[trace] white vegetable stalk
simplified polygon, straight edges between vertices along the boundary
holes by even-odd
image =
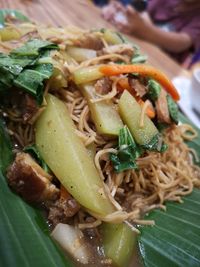
[[[51,235],[58,243],[62,248],[70,254],[78,261],[84,264],[88,264],[89,260],[89,251],[82,237],[83,236],[80,230],[72,226],[65,224],[59,223],[55,228],[51,234]]]

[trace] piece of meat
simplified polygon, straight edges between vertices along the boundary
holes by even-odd
[[[74,45],[79,47],[84,48],[96,50],[101,50],[103,47],[104,46],[102,40],[97,36],[92,33],[87,33],[85,34],[81,37],[78,39],[74,41]]]
[[[160,122],[164,122],[170,124],[171,122],[170,116],[168,108],[167,97],[166,99],[167,93],[162,89],[158,98],[156,102],[155,100],[155,104],[157,117]]]
[[[129,83],[131,87],[136,93],[136,95],[140,97],[141,98],[147,93],[147,89],[144,85],[139,82],[139,80],[131,78],[129,78]]]
[[[111,91],[112,85],[112,81],[107,77],[105,77],[100,79],[94,84],[96,85],[94,85],[96,93],[101,94],[99,95],[104,95],[109,93]]]
[[[59,195],[59,190],[51,182],[51,176],[47,173],[34,161],[30,155],[26,153],[21,152],[17,154],[15,160],[8,170],[7,175],[8,183],[13,190],[17,193],[21,195],[23,198],[29,202],[40,203],[49,200],[57,199]]]
[[[59,223],[67,223],[70,217],[71,218],[72,217],[79,211],[80,207],[79,203],[66,191],[65,190],[65,195],[64,197],[60,196],[60,199],[56,200],[55,202],[51,202],[49,205],[49,212],[48,219],[53,226],[57,225]]]
[[[125,56],[131,57],[133,56],[134,50],[133,46],[129,44],[116,44],[118,45],[113,45],[106,47],[103,48],[102,51],[103,54],[109,54],[113,53],[123,55],[127,55]]]

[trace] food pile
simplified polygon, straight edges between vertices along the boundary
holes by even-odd
[[[108,266],[112,263],[122,267],[128,262],[134,246],[136,236],[139,232],[137,225],[154,225],[154,221],[142,219],[147,212],[158,207],[165,209],[165,200],[181,202],[181,197],[192,192],[194,186],[200,187],[199,168],[192,163],[197,154],[183,142],[195,138],[197,133],[190,125],[179,124],[177,103],[179,95],[172,83],[161,71],[145,63],[146,57],[142,55],[137,47],[129,43],[119,34],[108,29],[84,31],[74,27],[56,28],[28,23],[10,24],[0,31],[0,113],[13,144],[14,160],[7,170],[7,179],[9,186],[27,202],[38,205],[44,210],[54,238],[77,260],[89,266],[95,261],[96,266]],[[120,251],[116,257],[114,246],[120,239],[113,240],[114,236],[123,236],[123,245],[130,252]]]

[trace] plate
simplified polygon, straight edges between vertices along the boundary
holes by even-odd
[[[179,102],[178,103],[179,106],[183,113],[199,128],[200,128],[200,116],[194,111],[192,107],[191,88],[191,81],[189,78],[182,76],[178,76],[180,77],[175,77],[172,81],[175,86],[177,89],[181,97]]]

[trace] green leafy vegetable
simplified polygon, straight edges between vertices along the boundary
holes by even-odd
[[[1,9],[0,12],[0,28],[4,27],[5,21],[7,16],[11,16],[13,18],[18,20],[22,22],[26,22],[30,21],[27,17],[20,12],[21,11],[10,9]]]
[[[38,39],[32,39],[34,40],[30,40],[27,42],[22,46],[11,51],[12,58],[13,57],[18,57],[16,58],[23,57],[31,57],[35,58],[39,56],[42,51],[47,50],[58,49],[58,45],[54,44],[51,42]]]
[[[159,96],[161,91],[161,87],[155,80],[151,79],[149,79],[148,84],[148,98],[154,102],[158,99]]]
[[[39,105],[42,104],[43,98],[43,81],[46,79],[50,78],[50,77],[53,73],[53,65],[51,64],[43,64],[41,65],[35,66],[34,68],[30,69],[26,69],[22,72],[20,74],[14,82],[15,83],[13,84],[22,89],[35,97]]]
[[[118,146],[118,150],[117,154],[111,153],[110,155],[110,159],[113,164],[114,168],[116,172],[121,172],[125,170],[132,169],[137,169],[138,167],[135,161],[141,154],[142,152],[140,148],[136,144],[127,126],[124,126],[121,130],[120,128]]]
[[[12,146],[8,133],[6,132],[4,123],[0,119],[0,172],[5,173],[6,170],[8,166],[9,166],[13,159]]]
[[[162,153],[163,152],[167,150],[168,146],[168,145],[164,143],[162,138],[161,133],[160,135],[159,133],[155,135],[148,144],[142,145],[142,148],[146,150],[153,151],[157,151]]]
[[[1,86],[1,91],[4,91],[10,88],[11,88],[13,81],[15,76],[11,73],[0,68],[0,80],[2,87]]]
[[[200,190],[194,188],[192,194],[183,198],[184,203],[180,204],[172,202],[167,202],[167,211],[155,210],[145,217],[146,219],[155,220],[155,226],[151,227],[140,227],[141,234],[139,237],[139,245],[142,258],[146,267],[169,267],[167,266],[176,267],[188,266],[199,267],[200,265],[200,228],[199,224],[200,220]]]
[[[116,172],[121,172],[125,170],[132,169],[138,169],[138,167],[136,163],[136,159],[140,156],[142,155],[145,150],[161,152],[161,153],[167,150],[168,146],[163,141],[161,134],[157,134],[152,138],[150,142],[144,145],[140,145],[136,144],[127,126],[124,126],[124,128],[120,129],[119,136],[117,152],[117,154],[111,153],[110,155],[110,159],[113,164],[114,168]]]
[[[171,118],[177,125],[179,121],[178,114],[178,106],[175,101],[174,101],[170,95],[167,95],[167,100],[169,112]]]
[[[23,69],[26,66],[32,62],[32,59],[25,59],[17,58],[15,59],[5,54],[1,53],[0,54],[0,66],[1,70],[7,71],[8,72],[14,75],[18,75]]]
[[[34,39],[29,41],[21,47],[11,51],[10,55],[7,55],[0,53],[0,83],[2,86],[0,91],[2,92],[6,91],[14,85],[35,97],[38,104],[41,104],[43,100],[44,80],[49,79],[53,72],[53,63],[43,63],[50,59],[49,52],[53,49],[58,49],[57,45],[50,42],[36,39]]]
[[[47,172],[51,171],[50,170],[48,166],[42,158],[35,144],[34,145],[26,146],[23,150],[25,151],[23,152],[29,153],[32,157],[36,159],[36,160],[43,169]]]

